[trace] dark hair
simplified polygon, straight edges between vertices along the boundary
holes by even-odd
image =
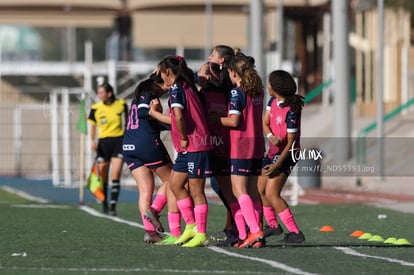
[[[234,56],[234,50],[230,46],[224,45],[216,45],[214,48],[214,50],[218,52],[219,57],[224,59],[223,66],[225,68],[226,68],[228,64]]]
[[[146,92],[154,96],[159,97],[166,92],[160,87],[162,86],[158,85],[163,83],[163,81],[159,74],[153,73],[149,76],[149,78],[140,82],[137,86],[134,92],[134,99],[138,100],[141,95]]]
[[[285,99],[281,106],[290,106],[291,110],[296,113],[301,111],[304,105],[304,98],[301,96],[296,94],[297,87],[296,83],[291,74],[283,70],[275,70],[270,73],[268,80],[270,86],[274,91]]]
[[[235,71],[241,78],[241,87],[246,93],[252,97],[255,97],[263,94],[264,86],[261,78],[258,74],[255,68],[254,63],[254,58],[243,54],[238,53],[231,61],[229,64],[229,69]]]
[[[225,45],[216,45],[213,49],[218,52],[219,57],[224,59],[222,66],[220,64],[220,85],[219,83],[220,88],[224,91],[229,91],[233,88],[233,84],[232,84],[228,74],[227,69],[228,65],[230,62],[234,57],[234,51],[232,47]]]
[[[106,93],[112,93],[111,97],[110,98],[113,102],[116,99],[113,87],[107,82],[105,82],[98,86],[101,87],[105,90]]]
[[[159,62],[158,66],[160,70],[160,71],[164,72],[168,69],[171,69],[173,73],[174,73],[176,77],[175,81],[179,83],[181,83],[186,82],[194,91],[198,91],[195,85],[194,76],[194,72],[189,68],[188,67],[184,57],[178,56],[168,56]]]

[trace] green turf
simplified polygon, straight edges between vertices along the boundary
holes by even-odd
[[[75,206],[53,205],[49,208],[35,208],[38,204],[21,199],[0,190],[0,274],[117,274],[121,273],[140,274],[287,274],[291,273],[304,274],[409,274],[414,272],[414,248],[406,246],[395,246],[361,240],[348,235],[358,229],[385,237],[405,238],[414,242],[414,215],[360,205],[300,205],[292,208],[298,223],[307,238],[303,244],[285,246],[280,244],[277,237],[267,238],[268,246],[261,249],[245,249],[227,248],[216,250],[205,248],[189,248],[148,245],[143,242],[143,229],[104,218],[94,217]],[[221,229],[224,223],[225,211],[221,205],[210,205],[208,233],[214,233]],[[119,218],[133,222],[139,222],[136,204],[120,204],[118,210]],[[335,247],[340,246],[371,257],[349,256]],[[319,232],[319,228],[324,225],[330,225],[335,228],[335,232]],[[388,219],[382,220],[377,219],[378,214],[386,214]],[[160,218],[166,226],[166,216],[165,211]],[[100,210],[100,206],[94,203],[91,207]],[[234,254],[228,255],[219,252],[229,252]],[[19,256],[11,256],[15,252]],[[21,255],[24,251],[26,256]]]

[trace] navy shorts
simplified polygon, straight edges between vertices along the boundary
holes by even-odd
[[[256,176],[261,175],[262,161],[262,159],[230,159],[230,163],[231,167],[230,174],[233,175],[252,176]]]
[[[177,154],[177,157],[173,166],[173,171],[184,173],[188,173],[188,178],[201,178],[210,177],[212,173],[210,167],[209,158],[210,152],[203,151],[201,152],[187,152],[183,153],[183,152]]]
[[[146,166],[150,169],[154,169],[171,163],[171,160],[167,151],[164,146],[159,146],[159,148],[151,152],[138,152],[134,150],[128,150],[124,149],[123,153],[125,161],[128,167],[131,171],[142,166]]]
[[[123,143],[123,136],[119,137],[111,137],[107,138],[99,139],[98,143],[97,152],[97,162],[106,162],[110,161],[111,158],[119,158],[123,159],[122,145]]]
[[[230,175],[230,160],[227,158],[220,157],[216,156],[212,156],[210,163],[213,176],[226,176]]]
[[[283,173],[287,176],[289,176],[292,170],[292,168],[297,164],[290,158],[292,157],[288,157],[287,161],[286,159],[285,161],[278,170],[279,171]],[[277,154],[271,159],[269,158],[267,154],[263,159],[263,164],[262,166],[264,167],[269,164],[276,163],[276,162],[280,156],[281,155]]]

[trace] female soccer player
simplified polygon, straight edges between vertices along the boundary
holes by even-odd
[[[252,247],[262,247],[264,244],[263,232],[260,227],[259,223],[259,219],[261,208],[260,199],[257,190],[257,179],[261,171],[263,155],[265,150],[262,125],[263,97],[264,90],[262,82],[254,67],[254,59],[236,51],[236,57],[230,61],[228,68],[229,76],[232,82],[236,86],[231,91],[229,97],[229,105],[227,117],[220,118],[221,124],[230,128],[230,145],[231,181],[233,193],[238,201],[230,204],[235,222],[238,228],[240,241],[234,245],[239,248]],[[245,221],[249,227],[250,231],[247,235],[244,223]]]
[[[208,206],[204,190],[206,177],[211,174],[209,167],[209,151],[213,150],[213,146],[210,142],[210,135],[200,97],[194,82],[194,75],[193,70],[189,69],[184,58],[180,56],[168,56],[159,63],[158,68],[164,81],[165,85],[170,87],[169,96],[169,102],[171,118],[171,139],[177,154],[170,180],[170,186],[176,198],[178,207],[183,217],[186,224],[185,230],[175,244],[187,247],[194,247],[207,245],[208,241],[206,233]],[[185,187],[188,180],[188,191]]]
[[[124,132],[124,125],[128,119],[128,107],[123,99],[116,99],[113,88],[110,84],[104,83],[98,87],[97,92],[100,102],[92,105],[88,119],[89,123],[91,124],[90,131],[91,146],[93,151],[97,152],[96,160],[98,164],[99,173],[102,177],[104,188],[103,212],[116,217],[116,206],[120,191],[120,178],[122,170],[123,160],[122,147],[122,143]],[[111,177],[112,185],[110,203],[110,208],[108,208],[107,196],[108,180],[108,174],[111,165]],[[98,129],[98,144],[95,140],[97,127]]]
[[[288,243],[302,243],[305,239],[303,234],[299,229],[293,215],[287,203],[280,195],[292,168],[296,163],[291,154],[292,150],[296,151],[300,149],[300,135],[301,111],[304,105],[304,98],[296,94],[297,87],[293,78],[288,72],[281,70],[272,71],[269,76],[267,84],[269,93],[271,97],[269,104],[270,108],[269,115],[269,127],[265,127],[264,132],[269,141],[269,148],[264,163],[269,163],[263,167],[263,175],[268,177],[265,188],[265,196],[275,210],[288,231],[285,235],[284,241]]]
[[[152,74],[149,79],[140,82],[135,91],[130,109],[127,127],[123,141],[123,152],[125,160],[136,182],[139,193],[139,200],[138,205],[145,230],[144,241],[147,243],[153,243],[161,241],[162,237],[157,232],[164,232],[164,229],[158,218],[159,214],[163,209],[167,202],[168,186],[168,182],[172,166],[171,160],[165,147],[160,138],[160,132],[163,127],[158,121],[149,116],[150,104],[152,100],[157,99],[166,91],[162,89],[163,82],[160,76]],[[152,198],[155,186],[154,176],[153,172],[161,179],[162,183],[154,200]],[[176,200],[172,194],[168,200]]]
[[[209,238],[216,241],[218,246],[231,246],[237,241],[238,237],[237,229],[232,218],[231,211],[229,204],[236,200],[232,192],[230,178],[230,164],[229,160],[230,154],[229,128],[221,125],[217,119],[217,117],[227,116],[227,110],[228,102],[227,98],[228,90],[220,84],[222,82],[220,65],[214,62],[208,62],[203,64],[198,72],[198,85],[205,99],[205,111],[207,115],[207,121],[208,127],[212,136],[212,142],[214,146],[211,157],[212,178],[211,179],[212,186],[228,210],[226,225],[223,231],[222,230]]]

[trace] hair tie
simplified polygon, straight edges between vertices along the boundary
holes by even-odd
[[[178,55],[177,56],[176,54],[175,59],[179,61],[183,59],[183,57]]]

